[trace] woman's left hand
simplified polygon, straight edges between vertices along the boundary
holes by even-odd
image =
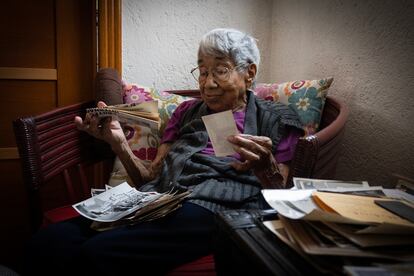
[[[244,134],[239,134],[237,135],[229,136],[228,141],[233,144],[236,152],[240,154],[241,158],[245,161],[241,162],[235,162],[231,164],[237,171],[246,171],[252,169],[254,173],[259,179],[265,187],[263,188],[277,188],[283,187],[283,177],[278,172],[278,165],[272,153],[272,142],[270,138],[265,136],[256,136]],[[276,177],[276,184],[274,179],[269,179],[269,176]]]

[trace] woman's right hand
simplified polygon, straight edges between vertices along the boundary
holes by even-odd
[[[80,116],[76,116],[74,120],[75,124],[79,130],[84,131],[93,136],[106,142],[111,145],[112,148],[119,146],[121,143],[126,142],[126,138],[120,124],[118,120],[113,120],[109,117],[105,119],[98,118],[97,116],[91,116],[90,114],[86,114],[84,121]],[[104,107],[107,105],[101,101],[96,105],[100,108]]]

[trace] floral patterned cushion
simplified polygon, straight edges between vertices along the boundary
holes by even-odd
[[[150,88],[134,84],[124,85],[124,92],[123,97],[124,103],[140,103],[144,101],[157,100],[158,102],[158,109],[161,120],[160,132],[160,136],[161,136],[169,119],[176,108],[183,102],[192,99],[191,97],[186,97],[173,94],[163,91],[159,91],[153,88]]]
[[[261,98],[280,102],[286,104],[296,111],[304,127],[305,135],[309,135],[314,134],[318,130],[328,90],[333,81],[333,78],[324,78],[326,79],[314,80],[300,80],[288,82],[268,84],[262,83],[257,85],[254,91],[257,96]]]
[[[128,84],[124,82],[123,85],[123,103],[140,103],[145,101],[158,100],[158,109],[161,120],[161,125],[159,131],[142,125],[126,124],[122,124],[125,135],[132,151],[144,164],[149,165],[152,160],[156,157],[157,149],[162,134],[169,119],[177,106],[183,102],[192,99],[191,97],[185,97],[154,89],[135,84]],[[118,157],[115,160],[114,165],[109,182],[109,185],[114,186],[123,182],[127,181],[132,184],[123,166]]]

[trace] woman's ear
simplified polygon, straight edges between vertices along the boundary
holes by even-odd
[[[245,79],[247,87],[247,88],[251,88],[251,87],[253,83],[253,79],[254,81],[257,72],[257,68],[256,64],[252,63],[253,64],[249,64],[249,65],[246,72]]]

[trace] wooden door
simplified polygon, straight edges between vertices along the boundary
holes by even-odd
[[[22,253],[25,240],[29,237],[29,233],[26,191],[22,181],[20,166],[12,128],[12,120],[19,117],[39,114],[57,107],[64,106],[72,103],[94,99],[93,82],[97,66],[95,0],[2,0],[0,15],[0,152],[0,218],[1,222],[0,239],[1,248],[0,253],[0,264],[18,268],[18,260]]]

